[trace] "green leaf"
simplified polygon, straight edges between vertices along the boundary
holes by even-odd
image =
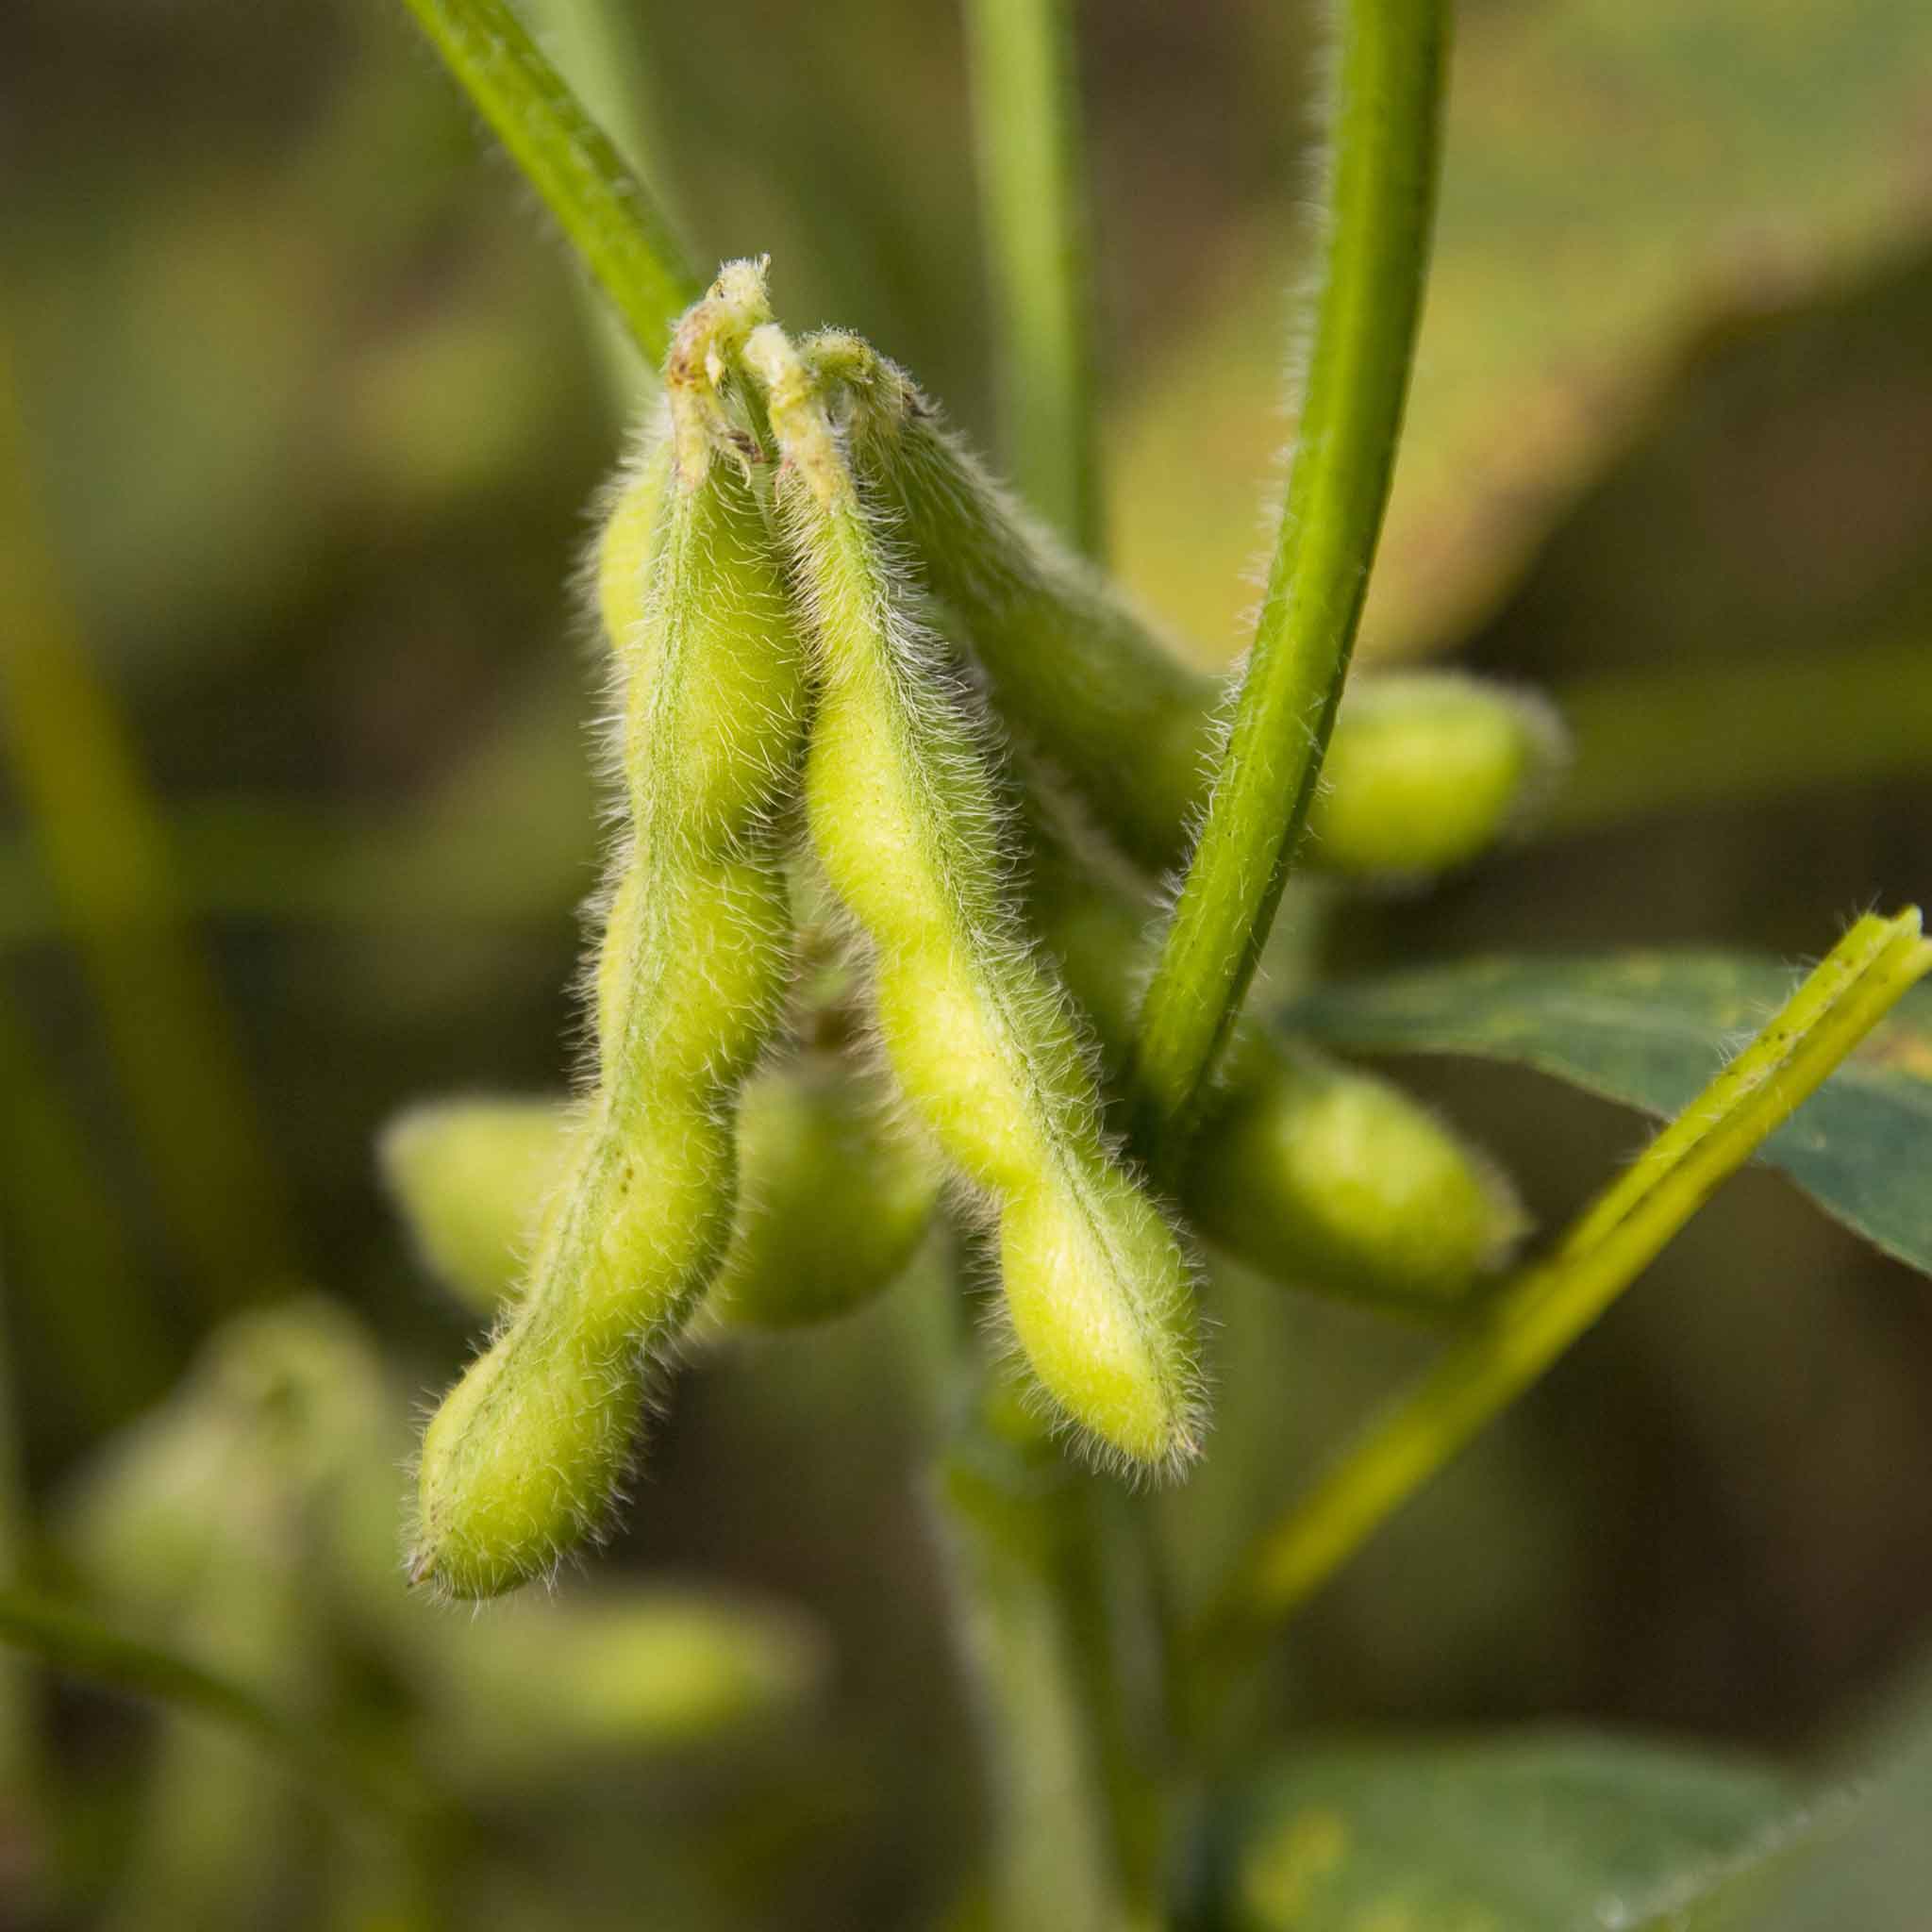
[[[1781,1775],[1754,1765],[1640,1742],[1555,1735],[1473,1743],[1334,1746],[1305,1753],[1257,1780],[1214,1820],[1205,1838],[1193,1932],[1555,1932],[1626,1923],[1657,1898],[1736,1859],[1792,1807],[1793,1795]]]
[[[1377,1053],[1450,1053],[1523,1064],[1660,1116],[1681,1110],[1739,1043],[1777,1007],[1797,976],[1792,969],[1763,956],[1657,952],[1596,958],[1488,958],[1448,967],[1328,986],[1297,1002],[1285,1016],[1292,1026],[1332,1045]],[[1758,1158],[1784,1171],[1828,1212],[1898,1259],[1932,1274],[1932,1191],[1924,1184],[1932,1160],[1932,988],[1912,991],[1803,1110],[1766,1142]]]
[[[1705,1882],[1677,1887],[1632,1925],[1631,1932],[1811,1932],[1811,1927],[1844,1927],[1849,1932],[1886,1932],[1924,1923],[1924,1902],[1932,1884],[1932,1838],[1924,1830],[1932,1792],[1932,1684],[1922,1674],[1906,1696],[1904,1711],[1890,1716],[1856,1754],[1837,1766],[1837,1782],[1755,1842],[1748,1853],[1708,1874]]]

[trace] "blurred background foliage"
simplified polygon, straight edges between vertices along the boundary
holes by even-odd
[[[623,429],[570,261],[395,8],[370,1],[14,0],[0,18],[0,1255],[13,1436],[1,1559],[308,1714],[379,1792],[340,1817],[250,1743],[26,1675],[10,1677],[15,1790],[0,1839],[0,1920],[54,1924],[939,1924],[973,1876],[982,1807],[921,1487],[928,1425],[906,1374],[939,1274],[823,1333],[706,1355],[668,1392],[626,1532],[555,1612],[461,1624],[405,1596],[392,1560],[411,1414],[464,1358],[467,1320],[424,1284],[375,1187],[373,1133],[424,1093],[555,1087],[572,1062],[578,905],[594,879],[598,800],[585,756],[599,689],[570,584]],[[1542,837],[1434,891],[1333,907],[1322,948],[1334,970],[1491,950],[1697,943],[1816,954],[1852,909],[1925,891],[1932,764],[1932,16],[1911,0],[1465,0],[1453,86],[1441,245],[1368,653],[1441,652],[1555,689],[1579,731],[1574,784]],[[1932,1619],[1932,1306],[1924,1288],[1761,1174],[1727,1190],[1579,1353],[1480,1443],[1295,1626],[1271,1690],[1284,1722],[1425,1726],[1556,1717],[1794,1752],[1881,1694]],[[1287,298],[1306,242],[1316,7],[1125,4],[1082,10],[1114,563],[1211,660],[1238,646],[1280,414]],[[625,138],[649,155],[698,260],[769,251],[783,313],[862,329],[995,442],[961,29],[951,8],[909,0],[734,0],[703,9],[628,0],[646,91]],[[1218,1424],[1207,1465],[1160,1512],[1184,1591],[1197,1591],[1319,1453],[1422,1353],[1417,1338],[1219,1270]],[[1634,1144],[1632,1117],[1522,1072],[1420,1061],[1400,1070],[1507,1159],[1547,1225]],[[688,1709],[638,1687],[696,1685]]]

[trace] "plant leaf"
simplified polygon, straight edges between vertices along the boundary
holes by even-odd
[[[1850,1757],[1840,1758],[1832,1783],[1774,1829],[1761,1834],[1744,1855],[1655,1899],[1648,1914],[1631,1922],[1631,1932],[1808,1932],[1811,1927],[1899,1928],[1923,1923],[1924,1898],[1932,1881],[1932,1840],[1923,1827],[1932,1798],[1932,1681],[1922,1670],[1895,1709]]]
[[[1647,952],[1596,958],[1500,957],[1324,988],[1292,1005],[1288,1024],[1332,1045],[1377,1053],[1450,1053],[1523,1064],[1655,1114],[1673,1115],[1690,1100],[1732,1049],[1778,1006],[1797,975],[1768,956]],[[1826,1211],[1899,1260],[1932,1274],[1932,988],[1915,989],[1798,1114],[1765,1143],[1758,1158],[1784,1171]]]
[[[1344,1745],[1306,1752],[1258,1778],[1209,1825],[1199,1868],[1203,1896],[1188,1924],[1203,1932],[1530,1932],[1620,1924],[1669,1888],[1696,1885],[1696,1874],[1729,1865],[1790,1809],[1794,1798],[1783,1776],[1747,1762],[1709,1757],[1658,1745],[1554,1734],[1470,1743]]]

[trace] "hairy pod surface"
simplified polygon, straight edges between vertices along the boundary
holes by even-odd
[[[700,1315],[701,1325],[732,1331],[785,1329],[835,1319],[872,1301],[904,1274],[924,1240],[941,1191],[941,1176],[928,1148],[900,1129],[892,1118],[893,1099],[877,1072],[832,1052],[813,1049],[787,1066],[763,1072],[746,1087],[739,1120],[743,1194],[730,1249]]]
[[[640,1361],[684,1324],[722,1263],[732,1225],[736,1185],[732,1124],[739,1091],[776,1026],[787,979],[789,912],[772,829],[796,772],[806,708],[803,656],[754,483],[724,454],[700,391],[708,302],[686,320],[667,371],[677,432],[641,626],[651,675],[627,683],[622,759],[631,824],[618,864],[628,908],[606,935],[623,953],[615,1030],[600,1041],[600,1081],[586,1102],[570,1165],[531,1261],[528,1288],[494,1341],[448,1396],[425,1433],[419,1481],[420,1524],[410,1574],[460,1596],[492,1595],[543,1572],[600,1524],[620,1483],[642,1403]]]
[[[891,1099],[878,1074],[832,1051],[811,1048],[796,1058],[760,1066],[741,1091],[737,1126],[739,1194],[731,1241],[696,1324],[726,1331],[788,1328],[835,1318],[868,1303],[904,1274],[925,1234],[941,1191],[939,1170],[924,1148],[893,1125]],[[409,1109],[384,1134],[384,1172],[429,1271],[473,1307],[489,1313],[523,1289],[523,1262],[537,1244],[545,1209],[568,1166],[579,1111],[563,1098],[438,1101]]]
[[[831,336],[820,344],[826,364],[855,393],[849,429],[857,460],[893,511],[932,594],[958,614],[1003,717],[1069,783],[1121,849],[1147,871],[1162,874],[1182,861],[1204,804],[1219,740],[1220,681],[1193,667],[1099,572],[1074,556],[997,483],[907,375],[850,338]],[[1563,736],[1547,704],[1465,675],[1421,674],[1365,679],[1344,699],[1327,756],[1328,783],[1311,811],[1305,861],[1339,876],[1372,877],[1440,871],[1477,857],[1524,813],[1562,760]]]
[[[1393,1083],[1285,1041],[1265,1026],[1243,1020],[1230,1044],[1224,1080],[1204,1115],[1175,1186],[1187,1219],[1205,1240],[1273,1279],[1394,1309],[1422,1312],[1460,1302],[1501,1265],[1526,1224],[1517,1197],[1501,1170]],[[1131,1045],[1143,916],[1129,895],[1068,863],[1048,841],[1035,897],[1042,936],[1093,1023],[1110,1069],[1118,1071]]]
[[[818,694],[805,790],[810,836],[834,890],[873,942],[879,1033],[901,1087],[946,1152],[996,1208],[1005,1297],[1021,1352],[1061,1413],[1131,1464],[1172,1467],[1194,1454],[1201,1424],[1190,1270],[1172,1228],[1107,1147],[1093,1078],[1060,986],[1024,939],[1007,901],[998,815],[983,748],[937,642],[909,620],[887,551],[804,363],[779,330],[761,328],[747,344],[783,455],[775,493],[811,627]]]
[[[1306,856],[1327,873],[1362,877],[1441,872],[1470,862],[1535,811],[1567,758],[1567,737],[1553,706],[1535,693],[1508,689],[1458,673],[1417,673],[1362,680],[1348,687],[1329,746],[1321,791],[1310,813]]]
[[[675,460],[668,409],[661,407],[653,412],[608,498],[607,513],[591,556],[587,575],[596,614],[621,679],[649,676],[650,665],[643,658],[652,637],[645,621],[655,544],[662,526],[662,507]]]

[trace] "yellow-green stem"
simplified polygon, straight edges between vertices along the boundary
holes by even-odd
[[[676,318],[703,292],[667,222],[641,181],[627,168],[609,138],[591,118],[504,0],[406,0],[449,69],[548,206],[566,236],[601,284],[648,363],[655,368],[664,357]]]
[[[1297,1607],[1335,1573],[1395,1510],[1557,1359],[1641,1273],[1709,1196],[1840,1062],[1932,964],[1916,908],[1891,918],[1860,920],[1755,1040],[1586,1211],[1547,1258],[1524,1270],[1499,1295],[1480,1327],[1447,1350],[1424,1377],[1358,1441],[1317,1485],[1256,1541],[1199,1628],[1203,1656],[1237,1651]]]

